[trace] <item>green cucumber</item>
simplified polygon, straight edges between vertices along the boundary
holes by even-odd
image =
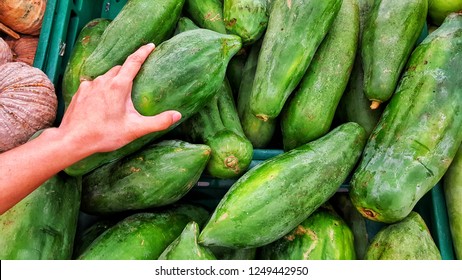
[[[259,53],[262,39],[253,44],[243,69],[242,72],[242,78],[239,89],[237,101],[237,108],[243,130],[246,136],[252,144],[254,148],[266,148],[270,143],[275,132],[277,123],[276,119],[272,119],[267,121],[263,121],[252,114],[249,104],[250,100],[250,96],[255,75]]]
[[[129,55],[143,45],[151,42],[158,45],[171,36],[181,13],[185,0],[131,0],[126,3],[118,14],[105,30],[101,37],[100,41],[95,49],[84,63],[81,71],[81,75],[83,79],[91,80],[105,73],[113,67],[117,65],[121,65]]]
[[[317,140],[269,159],[249,170],[234,183],[219,203],[207,224],[203,229],[199,237],[201,243],[208,246],[219,246],[235,248],[248,248],[266,245],[282,237],[298,225],[320,206],[332,197],[354,167],[360,155],[366,140],[364,129],[355,123],[348,123],[336,128],[326,135]]]
[[[111,21],[109,19],[97,18],[87,23],[80,32],[72,49],[68,63],[66,65],[62,80],[62,95],[65,108],[67,108],[72,99],[72,98],[77,91],[80,85],[80,74],[82,66],[90,54],[94,51],[100,40],[101,36]]]
[[[462,90],[460,86],[462,82],[462,31],[462,14],[454,14],[446,19],[442,26],[427,37],[415,50],[412,54],[402,78],[394,95],[385,109],[381,118],[369,139],[358,167],[352,177],[350,195],[356,208],[367,218],[387,223],[397,222],[405,218],[412,210],[418,201],[443,177],[455,155],[462,139]]]
[[[190,191],[199,179],[209,160],[211,151],[209,146],[192,144],[179,140],[165,140],[144,148],[118,161],[112,162],[98,168],[92,172],[83,176],[82,187],[82,211],[92,214],[103,214],[133,210],[139,210],[171,204],[177,201]]]
[[[208,213],[202,208],[190,205],[181,205],[160,211],[137,213],[133,214],[122,220],[96,238],[78,258],[80,260],[156,260],[161,254],[181,233],[185,227],[190,221],[195,221],[201,226],[208,217]]]
[[[74,240],[76,234],[79,211],[81,188],[80,178],[74,178],[62,173],[58,173],[44,183],[22,200],[6,212],[0,216],[0,259],[5,260],[67,260],[71,259],[72,255]]]
[[[241,37],[244,45],[249,45],[255,42],[263,35],[268,23],[268,19],[267,0],[224,0],[223,7],[223,14],[226,30],[230,33],[235,34]]]
[[[227,178],[237,178],[245,172],[251,163],[253,155],[253,148],[251,143],[244,135],[234,102],[230,86],[226,79],[219,92],[209,104],[208,104],[199,112],[183,123],[181,126],[182,133],[188,136],[192,142],[205,144],[211,147],[211,156],[206,168],[206,173],[213,177],[226,179]]]
[[[299,83],[306,71],[316,50],[330,28],[341,6],[342,0],[327,0],[323,1],[309,0],[302,0],[298,1],[275,1],[272,5],[268,26],[263,41],[258,60],[250,101],[250,107],[253,114],[265,121],[276,118],[280,113],[288,97]]]
[[[199,244],[197,241],[199,233],[199,225],[193,221],[188,223],[179,237],[172,242],[161,254],[158,259],[161,260],[217,260],[210,249]]]
[[[218,0],[186,0],[184,6],[184,11],[199,27],[212,30],[220,33],[227,34],[226,29],[223,17],[223,5],[222,1]]]
[[[378,121],[382,113],[384,106],[379,107],[375,110],[370,110],[370,101],[366,96],[364,90],[364,72],[362,66],[360,43],[359,43],[353,68],[345,91],[343,94],[338,106],[336,114],[336,119],[342,123],[347,122],[355,122],[361,125],[366,131],[368,135],[370,135]],[[359,0],[360,22],[360,29],[359,42],[361,42],[361,35],[364,28],[364,25],[372,9],[375,0]]]
[[[441,260],[441,254],[433,239],[427,226],[421,216],[416,212],[411,211],[409,215],[401,221],[387,226],[382,229],[376,234],[368,248],[365,257],[366,260]]]
[[[451,234],[456,258],[460,260],[462,259],[462,146],[461,144],[454,159],[444,177],[444,190]]]
[[[309,217],[287,234],[274,242],[260,248],[260,258],[272,260],[352,260],[356,259],[353,232],[343,219],[332,209],[321,207],[314,211]]]
[[[361,49],[362,61],[364,72],[364,88],[366,96],[372,101],[371,109],[375,109],[382,103],[390,99],[395,90],[403,69],[420,35],[425,23],[428,9],[428,0],[410,0],[406,1],[398,0],[376,0],[369,17],[365,24],[362,36]]]
[[[337,106],[348,82],[353,65],[358,44],[359,28],[359,13],[358,0],[344,0],[338,13],[328,33],[317,50],[297,90],[291,95],[291,99],[286,102],[281,117],[281,125],[284,149],[289,150],[325,135],[330,129]]]
[[[182,118],[176,125],[187,119],[198,111],[209,102],[218,91],[223,82],[227,65],[232,56],[237,53],[241,46],[240,37],[233,35],[227,35],[204,29],[199,29],[181,33],[162,43],[157,48],[147,59],[133,82],[132,100],[135,107],[142,115],[154,115],[167,110],[177,110],[182,114]],[[80,161],[65,169],[66,173],[76,176],[85,174],[104,164],[121,158],[138,150],[145,145],[161,136],[173,128],[146,135],[112,152],[94,154]]]

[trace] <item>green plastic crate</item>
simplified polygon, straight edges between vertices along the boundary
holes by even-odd
[[[59,123],[63,110],[61,91],[61,80],[74,43],[82,27],[92,19],[99,17],[114,19],[127,0],[48,0],[35,59],[34,66],[43,70],[54,83],[60,104],[58,113],[57,122]],[[446,205],[442,187],[438,184],[420,200],[415,209],[424,218],[442,255],[443,259],[448,260],[454,259],[454,253],[450,233]],[[182,200],[197,203],[210,210],[214,209],[222,197],[236,180],[226,180],[206,177],[202,177],[198,184]],[[270,158],[282,153],[284,151],[277,149],[256,149],[249,169]],[[78,234],[100,218],[82,213],[79,222]],[[366,224],[372,237],[384,224],[366,220]],[[339,191],[348,191],[348,181],[339,187]],[[426,36],[426,26],[421,36],[421,40]]]

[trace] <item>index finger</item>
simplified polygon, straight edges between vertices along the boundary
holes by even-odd
[[[118,76],[124,79],[128,79],[131,81],[133,80],[139,71],[142,65],[145,61],[151,52],[155,49],[155,45],[152,43],[147,44],[141,47],[136,51],[130,55],[129,55],[119,71]]]

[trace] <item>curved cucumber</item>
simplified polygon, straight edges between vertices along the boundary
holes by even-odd
[[[361,44],[359,43],[353,68],[346,88],[339,103],[336,113],[336,117],[341,123],[348,122],[355,122],[361,125],[366,131],[369,136],[380,118],[380,117],[385,106],[381,106],[374,110],[370,110],[370,101],[366,96],[364,90],[364,72],[362,66],[361,52],[360,48]],[[361,35],[366,21],[372,9],[375,0],[359,0],[360,24],[360,30],[359,42],[361,42]]]
[[[306,71],[316,50],[327,33],[331,26],[340,8],[342,1],[338,0],[327,0],[323,1],[311,0],[302,0],[298,1],[275,1],[272,5],[268,26],[263,41],[258,60],[250,101],[250,107],[253,114],[265,121],[276,118],[280,113],[288,97],[299,83]]]
[[[59,173],[48,180],[16,205],[0,216],[0,259],[5,260],[67,260],[71,259],[79,212],[81,185],[80,179],[70,177],[65,174]]]
[[[461,145],[450,167],[444,176],[444,189],[450,229],[456,258],[460,260],[462,259],[462,145]]]
[[[145,148],[122,159],[102,166],[90,173],[83,176],[82,189],[82,211],[93,214],[102,214],[132,210],[138,210],[162,206],[174,203],[184,196],[198,181],[209,160],[211,151],[209,146],[192,144],[178,140],[165,140]]]
[[[386,226],[377,233],[373,239],[367,250],[365,257],[366,260],[441,260],[441,255],[422,217],[416,212],[410,212],[409,216],[397,223]]]
[[[290,101],[286,102],[281,118],[281,125],[284,149],[289,150],[325,135],[330,129],[337,106],[348,82],[354,61],[358,42],[359,30],[359,9],[357,0],[344,0],[338,13],[328,33],[314,55],[313,59],[301,81],[297,91],[292,94]]]
[[[95,49],[98,44],[103,33],[111,21],[108,19],[98,18],[92,20],[85,25],[80,32],[72,49],[72,51],[64,72],[62,82],[62,94],[65,108],[67,108],[72,99],[72,98],[77,91],[80,85],[81,68],[86,60]]]
[[[261,255],[262,259],[279,260],[352,260],[356,259],[353,232],[343,219],[332,210],[320,207],[298,226],[280,239],[261,248]]]
[[[462,82],[462,62],[462,23],[462,14],[454,14],[446,19],[442,26],[431,34],[416,48],[411,57],[395,94],[385,109],[381,119],[372,133],[365,148],[362,159],[352,178],[350,195],[355,206],[364,216],[370,219],[388,223],[400,221],[408,215],[417,203],[442,177],[449,167],[462,140],[462,92],[460,86]]]
[[[241,37],[244,45],[252,44],[262,36],[268,24],[268,19],[267,0],[224,0],[223,7],[223,14],[226,30],[230,33],[235,34]]]
[[[90,80],[105,73],[113,67],[117,65],[121,65],[130,54],[143,45],[152,42],[158,45],[165,40],[171,35],[180,16],[185,0],[130,0],[124,6],[107,28],[102,35],[100,41],[95,49],[84,63],[81,72],[81,76],[85,79]]]
[[[143,115],[154,115],[167,110],[177,110],[182,113],[182,118],[176,125],[187,119],[205,106],[218,91],[223,82],[227,65],[232,56],[237,53],[241,46],[240,37],[233,35],[227,35],[204,29],[199,29],[184,32],[175,36],[159,45],[156,50],[152,52],[141,68],[133,83],[132,94],[132,100],[136,109]],[[136,151],[148,143],[158,138],[173,128],[145,135],[117,150],[112,152],[94,154],[65,169],[66,173],[75,176],[85,174],[101,165],[121,158]]]
[[[199,241],[206,245],[241,248],[259,247],[270,243],[280,238],[289,232],[304,220],[322,204],[332,197],[351,171],[360,155],[366,140],[364,129],[355,123],[348,123],[336,128],[322,138],[269,159],[248,171],[233,184],[217,206],[209,221],[200,234]]]
[[[188,223],[179,237],[172,242],[161,254],[158,259],[161,260],[217,260],[210,249],[199,244],[198,243],[199,229],[199,225],[193,221]]]
[[[410,0],[406,1],[396,0],[379,0],[374,2],[371,14],[365,24],[362,36],[361,50],[362,60],[364,71],[364,90],[369,100],[373,101],[371,108],[376,109],[380,103],[387,101],[393,94],[397,85],[403,69],[420,35],[425,23],[428,9],[428,0]]]
[[[239,89],[237,101],[237,108],[243,130],[246,136],[250,141],[254,148],[265,148],[268,146],[272,139],[276,129],[276,119],[271,119],[267,121],[264,121],[258,118],[251,112],[249,103],[258,60],[258,57],[261,46],[261,39],[252,45],[252,46],[246,62],[243,69],[242,78]]]

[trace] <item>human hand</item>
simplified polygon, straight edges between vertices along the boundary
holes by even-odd
[[[145,60],[154,49],[154,44],[149,44],[141,47],[127,58],[123,65],[114,67],[106,73],[91,81],[83,81],[68,107],[58,129],[65,134],[76,147],[90,149],[91,153],[104,152],[115,150],[148,133],[164,130],[171,126],[181,118],[181,114],[176,111],[166,111],[154,116],[143,116],[136,111],[131,99],[131,93],[133,81]]]

